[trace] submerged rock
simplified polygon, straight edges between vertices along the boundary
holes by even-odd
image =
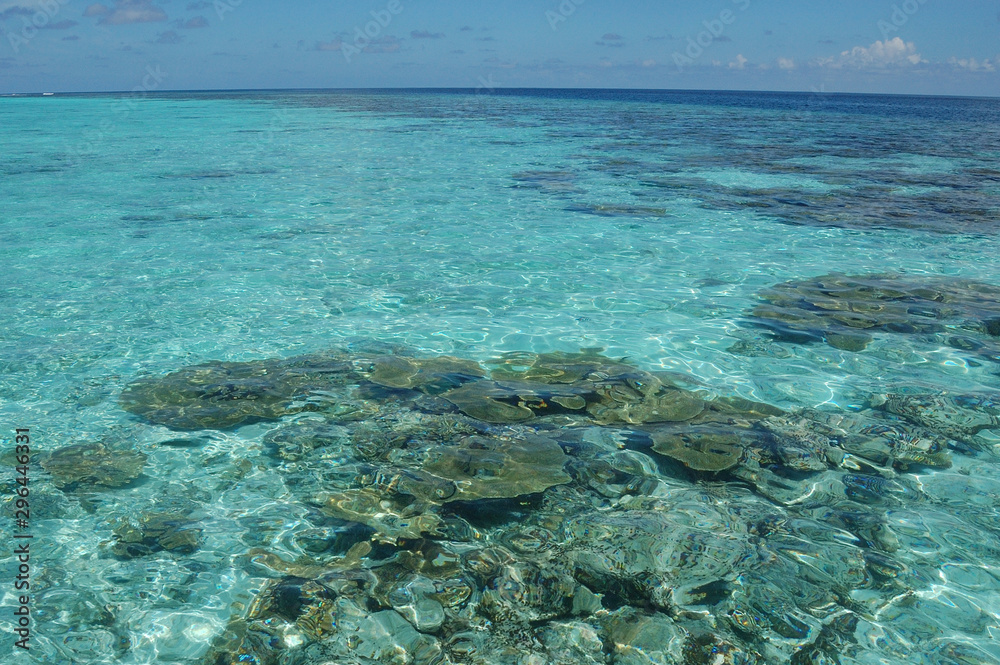
[[[613,217],[617,216],[626,217],[667,217],[667,210],[662,208],[625,204],[585,204],[581,203],[572,205],[566,208],[569,211],[586,213],[601,216]]]
[[[289,463],[257,469],[282,474],[280,490],[308,504],[289,533],[281,519],[243,539],[252,550],[240,558],[250,574],[270,580],[213,646],[205,664],[331,662],[378,664],[576,664],[671,665],[824,661],[847,639],[834,629],[843,616],[874,614],[932,576],[906,557],[921,530],[891,512],[924,510],[926,497],[901,470],[920,465],[947,467],[958,437],[972,438],[996,425],[999,412],[987,397],[884,395],[872,401],[878,409],[847,413],[782,409],[732,396],[717,396],[693,379],[646,371],[589,349],[576,353],[508,353],[483,365],[453,357],[415,358],[409,350],[379,349],[330,364],[299,360],[199,366],[132,388],[122,403],[157,405],[143,414],[174,426],[229,426],[311,409],[321,413],[276,428],[263,437],[264,451]],[[201,532],[190,518],[160,509],[116,528],[113,552],[122,558],[156,551],[191,552]],[[799,317],[831,341],[850,346],[878,327],[879,307],[839,310],[828,296]],[[885,286],[875,294],[874,306],[911,297]],[[666,457],[694,472],[662,474]],[[358,390],[342,398],[355,379]]]
[[[832,431],[813,420],[796,414],[782,417],[770,417],[758,422],[755,428],[768,435],[753,439],[760,444],[752,446],[752,452],[757,463],[763,466],[776,466],[788,472],[803,473],[823,471],[832,465],[839,465],[843,458],[843,451],[836,447],[839,442]]]
[[[732,428],[726,429],[716,426],[692,426],[673,430],[656,430],[651,434],[654,451],[679,461],[692,470],[707,472],[717,472],[732,468],[741,462],[744,452],[744,437]]]
[[[541,414],[570,410],[582,410],[587,404],[586,396],[594,393],[594,387],[587,385],[554,385],[545,383],[521,381],[476,381],[444,393],[442,397],[452,403],[468,416],[490,423],[514,423],[528,421]]]
[[[555,352],[538,354],[523,352],[507,353],[486,363],[494,367],[490,374],[493,379],[503,381],[523,381],[543,383],[571,384],[586,380],[598,381],[621,378],[634,375],[640,372],[636,367],[601,355],[602,349],[584,349],[577,353]]]
[[[690,597],[690,590],[728,578],[754,559],[753,547],[745,536],[726,526],[730,518],[724,511],[709,506],[692,498],[690,502],[674,501],[668,503],[675,513],[654,509],[662,507],[658,502],[641,509],[589,513],[568,521],[564,529],[570,539],[568,547],[576,578],[594,592],[603,594],[616,603],[644,607],[670,608],[679,596]],[[692,524],[692,514],[699,516]]]
[[[383,411],[378,417],[351,427],[350,438],[356,453],[361,459],[377,464],[385,464],[393,450],[408,446],[421,445],[447,444],[477,431],[464,416],[447,414],[441,415],[402,411],[402,412]]]
[[[445,662],[441,647],[437,639],[419,632],[402,616],[394,610],[387,610],[371,614],[359,621],[353,631],[349,645],[349,651],[342,648],[337,651],[347,651],[360,657],[377,661],[419,665],[431,665]]]
[[[390,500],[384,494],[372,489],[353,489],[333,494],[320,494],[315,500],[326,514],[341,519],[360,523],[370,527],[383,537],[393,541],[403,538],[419,539],[425,535],[436,535],[441,521],[439,516],[430,511],[426,504],[407,504]]]
[[[446,502],[498,498],[509,498],[541,492],[551,487],[570,482],[571,478],[563,467],[568,459],[556,441],[540,436],[528,436],[518,439],[503,440],[491,437],[467,437],[456,446],[442,446],[429,451],[420,469],[434,477],[442,479],[454,485],[455,491],[440,501]]]
[[[491,373],[492,381],[473,381],[441,395],[472,418],[493,423],[517,423],[530,421],[538,417],[557,415],[588,417],[601,424],[631,424],[686,421],[695,418],[707,408],[704,399],[697,393],[681,386],[693,382],[689,377],[677,377],[647,372],[628,364],[602,356],[597,349],[586,349],[578,353],[510,353],[487,363],[495,367]]]
[[[573,600],[580,585],[568,572],[557,568],[522,562],[503,566],[483,596],[483,611],[496,622],[527,623],[570,616],[573,608]]]
[[[419,632],[399,613],[391,609],[369,611],[364,605],[364,590],[375,580],[363,572],[315,580],[298,577],[286,577],[270,585],[261,592],[247,613],[247,617],[232,621],[227,635],[214,646],[205,661],[206,665],[220,663],[277,663],[282,652],[306,648],[311,663],[333,659],[355,662],[430,665],[446,662],[437,638]]]
[[[630,424],[673,422],[681,422],[691,420],[700,415],[706,408],[706,402],[693,393],[661,386],[658,381],[650,381],[637,388],[632,383],[603,385],[599,391],[599,401],[589,406],[588,411],[598,423],[605,424],[623,423]]]
[[[286,461],[298,461],[309,455],[312,451],[332,446],[343,445],[349,441],[345,428],[335,424],[308,421],[297,423],[271,431],[264,438],[264,443],[267,450],[275,456]]]
[[[213,362],[187,368],[159,377],[145,377],[131,383],[122,393],[119,400],[122,408],[154,424],[163,425],[173,430],[228,429],[259,421],[274,420],[290,414],[322,408],[322,392],[350,383],[355,378],[351,364],[337,354],[296,357],[285,360],[267,360],[248,362]]]
[[[730,469],[740,464],[749,464],[755,468],[764,467],[781,469],[785,472],[798,474],[822,471],[842,460],[842,451],[838,452],[832,430],[798,415],[775,415],[779,410],[772,410],[768,416],[760,406],[749,403],[739,409],[732,403],[723,402],[712,406],[719,410],[715,417],[702,422],[645,427],[653,442],[652,449],[656,452],[679,461],[692,470],[704,472],[716,472]],[[731,406],[737,415],[729,419],[716,417],[726,413],[726,406]]]
[[[793,354],[782,346],[772,343],[760,340],[739,340],[727,349],[729,353],[749,357],[766,357],[780,359],[790,358]]]
[[[41,462],[41,466],[52,475],[55,486],[59,488],[93,485],[108,487],[120,487],[126,485],[140,476],[148,457],[142,452],[123,450],[113,450],[100,443],[71,445],[57,450]]]
[[[605,646],[597,630],[590,624],[579,621],[551,622],[541,633],[540,638],[550,662],[554,665],[602,665],[606,664]]]
[[[604,630],[609,647],[613,647],[614,663],[624,665],[681,665],[686,633],[666,615],[661,613],[641,612],[627,606],[609,615],[604,620]]]
[[[540,493],[554,486],[571,482],[572,478],[564,469],[568,458],[557,442],[547,437],[526,433],[524,435],[500,437],[462,434],[453,441],[410,441],[408,445],[390,450],[377,468],[366,465],[339,467],[353,477],[350,486],[335,492],[321,492],[315,499],[325,513],[339,519],[358,522],[373,528],[381,538],[394,542],[402,538],[417,539],[427,535],[439,535],[442,519],[438,508],[450,503],[472,504],[485,500],[511,499]]]
[[[486,373],[479,364],[472,361],[448,356],[444,356],[421,359],[397,355],[377,357],[370,361],[359,361],[359,365],[367,375],[368,379],[377,385],[400,389],[414,389],[433,394],[447,391],[469,381],[484,377]]]
[[[446,618],[444,607],[436,598],[438,591],[433,581],[425,577],[417,575],[408,575],[397,583],[388,595],[387,599],[394,610],[409,621],[411,625],[419,631],[425,633],[434,633],[442,626]]]
[[[388,559],[367,559],[373,548],[367,543],[358,543],[345,556],[325,563],[288,563],[273,554],[258,550],[251,551],[252,560],[283,576],[266,584],[242,615],[231,622],[226,634],[217,640],[204,663],[276,662],[286,656],[310,662],[352,662],[429,665],[448,663],[448,659],[439,640],[431,634],[439,632],[446,621],[454,621],[471,590],[457,591],[465,582],[460,578],[446,577],[456,571],[446,569],[438,580],[412,572],[423,567],[435,567],[422,556],[420,546],[413,552],[401,550]],[[439,548],[433,556],[440,557],[445,553]]]
[[[381,469],[376,480],[376,490],[415,497],[420,503],[443,504],[458,501],[476,501],[482,499],[504,499],[539,493],[551,487],[570,482],[571,478],[564,468],[568,458],[555,440],[536,435],[527,435],[520,437],[466,436],[448,445],[433,445],[413,450],[401,450],[389,457],[394,466]]]
[[[576,174],[571,171],[523,171],[512,174],[512,179],[516,181],[515,188],[538,189],[556,193],[578,193],[582,191],[575,186]]]
[[[1000,429],[1000,400],[986,396],[960,395],[949,395],[883,394],[872,397],[872,406],[876,408],[902,417],[916,424],[945,436],[979,446],[976,435],[985,430]]]
[[[111,549],[116,556],[123,558],[135,558],[164,550],[179,554],[193,554],[200,546],[202,529],[196,526],[197,521],[182,513],[146,513],[136,520],[122,519],[114,530],[115,542]]]
[[[326,577],[337,572],[356,569],[361,565],[362,561],[373,549],[370,543],[363,541],[354,544],[343,556],[321,563],[305,556],[293,562],[286,561],[276,554],[262,548],[253,548],[245,555],[248,563],[265,568],[272,572],[294,577],[311,579],[322,576]],[[272,605],[281,600],[265,593],[258,596],[255,605],[251,607],[251,615],[258,611],[259,604]]]
[[[766,661],[761,655],[752,649],[744,647],[710,632],[690,636],[684,646],[683,655],[685,665],[765,665]]]
[[[958,349],[975,352],[988,359],[997,360],[996,323],[1000,318],[1000,287],[964,279],[934,278],[918,278],[902,275],[847,276],[840,274],[831,274],[811,279],[782,283],[763,291],[760,296],[766,303],[756,307],[749,316],[752,323],[770,330],[777,338],[798,343],[824,340],[835,348],[855,352],[864,350],[872,340],[874,332],[931,335],[957,329],[967,331],[973,338],[958,336],[945,337],[944,341]],[[741,346],[734,353],[744,352]]]
[[[809,413],[815,428],[825,425],[832,428],[831,434],[837,437],[839,444],[845,451],[880,465],[889,465],[905,470],[911,465],[947,468],[952,464],[949,451],[949,439],[928,429],[910,423],[878,417],[879,413],[870,411],[863,414],[849,414],[814,412]]]

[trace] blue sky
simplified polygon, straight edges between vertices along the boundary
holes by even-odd
[[[84,91],[204,89],[372,87],[604,87],[871,92],[1000,96],[1000,2],[981,0],[718,0],[700,1],[512,0],[486,3],[455,0],[347,0],[343,1],[201,0],[0,0],[0,92]]]

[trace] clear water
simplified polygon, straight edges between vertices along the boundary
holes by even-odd
[[[60,491],[37,463],[33,468],[33,649],[23,663],[200,663],[209,645],[264,585],[266,576],[239,558],[253,547],[266,547],[291,561],[303,553],[288,543],[313,518],[260,443],[277,422],[194,433],[192,445],[163,445],[182,436],[127,413],[117,403],[122,389],[141,375],[159,376],[200,362],[285,358],[372,341],[405,345],[421,356],[444,354],[482,361],[508,351],[550,352],[599,347],[642,368],[691,374],[716,394],[736,395],[789,409],[858,410],[873,394],[915,385],[942,391],[998,395],[998,364],[920,336],[879,333],[862,353],[778,341],[781,357],[736,355],[728,350],[739,340],[769,340],[746,320],[762,289],[829,273],[960,277],[1000,285],[1000,105],[991,100],[703,93],[513,92],[491,95],[426,91],[51,97],[0,99],[0,421],[9,450],[13,427],[29,427],[40,451],[100,441],[148,454],[143,480],[118,489]],[[1000,493],[995,456],[954,453],[952,468],[899,471],[908,497],[867,507],[883,515],[901,543],[893,557],[910,571],[895,593],[862,588],[853,598],[870,609],[839,656],[842,663],[1000,663]],[[108,553],[116,522],[172,500],[196,504],[204,541],[190,556],[165,551],[123,560]],[[814,529],[787,527],[803,543],[797,556],[836,571],[845,554]],[[674,477],[678,491],[734,486],[730,481]],[[4,653],[14,655],[11,613],[0,611]],[[774,505],[791,524],[820,514]],[[508,662],[510,657],[481,652],[467,662]],[[14,605],[13,582],[4,581],[0,603]],[[596,662],[619,662],[608,644]],[[8,544],[14,529],[6,516],[0,532]],[[14,489],[14,471],[8,466],[3,487]],[[740,648],[767,650],[749,638]],[[16,565],[6,547],[3,570]]]

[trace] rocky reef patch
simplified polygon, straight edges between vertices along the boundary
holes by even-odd
[[[897,274],[854,276],[830,274],[810,279],[781,283],[759,293],[762,302],[748,314],[748,323],[767,331],[777,341],[796,343],[825,342],[834,348],[854,352],[864,351],[877,335],[907,335],[925,343],[949,347],[990,362],[1000,362],[1000,287],[971,280],[948,278],[930,278]],[[744,341],[735,344],[730,351],[740,355],[770,355]]]
[[[860,410],[783,409],[711,390],[692,377],[645,369],[592,348],[577,352],[509,353],[483,361],[385,349],[372,354],[338,350],[281,360],[202,364],[136,380],[121,393],[121,407],[148,425],[212,434],[256,424],[262,429],[255,464],[306,515],[294,538],[276,544],[262,532],[241,540],[247,547],[232,553],[240,569],[260,582],[251,603],[234,603],[228,626],[213,638],[203,665],[339,663],[530,665],[585,663],[644,665],[860,662],[843,656],[864,651],[864,631],[887,612],[935,623],[913,603],[933,582],[935,571],[907,554],[920,536],[901,515],[934,509],[940,498],[911,472],[950,469],[957,460],[994,460],[1000,416],[996,395],[878,393]],[[833,277],[775,287],[755,316],[775,329],[826,339],[863,332],[939,333],[945,322],[962,321],[968,334],[991,337],[990,291],[971,283],[942,282],[936,289],[893,278]],[[206,527],[197,500],[143,509],[114,521],[107,551],[118,560],[195,557],[204,545]],[[54,451],[42,466],[62,491],[123,487],[141,475],[147,455],[91,442]],[[936,638],[913,636],[921,648],[951,649]],[[1000,535],[983,506],[970,516]],[[189,447],[165,447],[179,455]]]

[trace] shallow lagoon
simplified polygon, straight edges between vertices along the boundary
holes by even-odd
[[[999,663],[997,418],[996,301],[985,285],[1000,286],[996,230],[1000,114],[988,100],[678,93],[303,93],[160,95],[130,104],[113,96],[4,99],[0,105],[2,236],[0,419],[8,429],[30,427],[37,446],[32,482],[34,661],[50,663],[408,662],[555,663]],[[208,363],[208,380],[189,380],[181,408],[170,391],[147,391],[131,414],[129,396]],[[206,408],[238,416],[203,419]]]

